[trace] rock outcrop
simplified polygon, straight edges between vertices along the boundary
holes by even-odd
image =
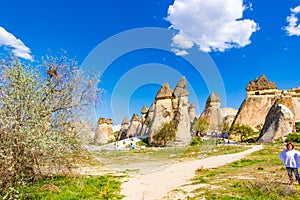
[[[94,143],[99,144],[97,143],[103,144],[115,139],[113,133],[112,123],[112,119],[99,118],[97,127],[94,139]]]
[[[140,133],[142,126],[141,120],[138,115],[139,114],[133,114],[132,118],[131,118],[129,127],[127,131],[127,135],[128,137],[132,137],[135,136],[140,135]]]
[[[268,81],[265,75],[261,75],[260,77],[255,79],[255,80],[249,82],[249,83],[246,88],[246,91],[251,91],[268,90],[277,90],[277,87],[274,82]]]
[[[233,123],[234,124],[242,124],[249,125],[253,130],[258,131],[257,126],[260,126],[264,124],[267,114],[277,98],[279,97],[281,93],[273,82],[268,82],[265,76],[263,75],[259,78],[249,82],[248,86],[246,87],[247,95],[240,108]]]
[[[190,124],[192,125],[195,121],[197,118],[197,116],[195,108],[195,104],[193,103],[191,104],[190,105],[188,110],[189,114]]]
[[[175,140],[177,144],[184,145],[190,144],[191,138],[191,127],[189,113],[189,109],[190,105],[188,101],[188,97],[189,93],[185,88],[187,85],[185,77],[181,78],[176,87],[174,90],[174,95],[177,100],[178,104],[173,107],[177,107],[177,110],[175,110],[175,119],[177,126],[177,131],[176,135]]]
[[[258,142],[273,142],[280,139],[284,139],[287,135],[293,132],[295,122],[295,118],[293,113],[294,111],[292,106],[291,108],[292,100],[289,96],[288,98],[286,98],[278,99],[274,104],[269,111],[267,116],[261,133]]]
[[[221,114],[223,121],[223,123],[227,125],[229,127],[231,126],[237,114],[238,110],[228,107],[224,108],[221,108]]]
[[[177,126],[177,131],[175,140],[178,144],[185,145],[189,144],[191,139],[191,132],[190,128],[191,126],[190,122],[194,120],[189,118],[196,115],[193,106],[191,108],[188,101],[188,97],[189,93],[185,88],[187,85],[186,79],[183,76],[180,80],[174,90],[174,91],[171,90],[168,83],[165,83],[160,89],[157,94],[155,98],[155,102],[150,107],[145,115],[145,121],[143,125],[148,127],[144,129],[144,134],[149,136],[149,144],[157,144],[157,141],[154,141],[153,137],[160,129],[165,122],[175,121]]]
[[[258,131],[257,127],[264,125],[266,122],[267,116],[270,110],[273,106],[275,102],[285,99],[285,105],[292,113],[295,121],[300,121],[300,88],[295,88],[287,90],[278,90],[276,84],[268,80],[263,74],[260,78],[250,81],[246,88],[247,94],[246,98],[243,102],[237,114],[233,124],[245,124],[250,126],[254,131]],[[280,109],[277,106],[276,109]]]
[[[222,129],[222,125],[223,121],[220,108],[221,102],[219,95],[214,93],[211,93],[206,102],[206,105],[204,110],[200,116],[202,118],[207,120],[209,124],[208,133],[216,132],[220,132]]]

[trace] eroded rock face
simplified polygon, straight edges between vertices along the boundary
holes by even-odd
[[[232,124],[237,114],[238,110],[228,107],[224,108],[221,108],[221,115],[223,120],[223,124],[224,123],[228,126],[230,127]]]
[[[247,96],[240,107],[233,124],[242,124],[249,125],[253,130],[258,131],[257,126],[259,125],[263,125],[265,122],[266,117],[270,109],[274,103],[277,97],[273,96]]]
[[[285,106],[292,111],[293,116],[294,114],[295,121],[300,121],[300,88],[296,88],[287,90],[278,90],[276,86],[273,82],[267,80],[263,74],[260,78],[253,80],[255,81],[250,81],[246,89],[247,91],[247,95],[240,108],[233,123],[234,124],[245,124],[250,126],[254,131],[258,131],[257,126],[264,125],[267,116],[271,108],[277,100],[281,99],[284,97],[289,97],[289,100],[286,99]]]
[[[140,133],[142,126],[141,120],[137,114],[133,114],[133,115],[131,119],[129,127],[127,131],[127,136],[130,137],[138,135],[140,135]]]
[[[156,100],[167,99],[171,99],[172,97],[172,92],[170,88],[168,83],[165,83],[160,89],[157,94],[155,100],[158,101]]]
[[[221,102],[219,95],[214,93],[211,93],[206,102],[206,104],[205,108],[200,117],[205,119],[209,122],[209,126],[208,133],[216,132],[220,132],[222,129],[222,125],[223,121],[220,108]]]
[[[184,77],[180,79],[173,93],[168,84],[164,84],[157,94],[155,100],[156,100],[149,109],[145,117],[145,122],[148,126],[147,130],[145,134],[149,135],[149,144],[157,144],[153,137],[160,129],[165,122],[175,121],[177,125],[177,131],[175,141],[179,144],[185,145],[189,144],[191,139],[191,135],[190,126],[191,126],[190,121],[194,121],[189,116],[196,116],[195,112],[194,107],[190,107],[188,100],[189,93],[185,88],[187,84]]]
[[[286,98],[283,103],[281,101],[282,99],[277,100],[271,108],[266,118],[260,137],[259,142],[273,142],[279,139],[283,139],[285,137],[289,134],[293,132],[294,124],[295,122],[294,118],[293,111],[288,108],[289,107],[284,104],[290,102],[292,98]]]
[[[188,110],[189,114],[190,124],[192,125],[195,121],[197,118],[197,116],[195,108],[195,104],[193,103],[192,103],[189,108]]]
[[[277,87],[274,82],[268,81],[265,75],[261,75],[260,77],[255,79],[255,80],[249,82],[249,83],[246,88],[246,91],[250,91],[265,90],[273,89],[277,90]]]
[[[100,118],[99,118],[97,127],[94,140],[94,143],[99,143],[103,144],[115,139],[113,133],[112,123],[112,119]]]

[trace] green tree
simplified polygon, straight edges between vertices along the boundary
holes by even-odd
[[[167,122],[163,123],[162,127],[159,130],[159,131],[154,134],[153,139],[155,142],[153,143],[157,146],[166,146],[167,143],[174,140],[176,136],[177,126],[176,127],[176,122],[172,121],[171,122]]]
[[[26,63],[14,58],[1,61],[0,88],[0,168],[0,195],[5,199],[13,199],[18,198],[20,187],[36,179],[44,173],[63,173],[69,171],[71,166],[71,155],[78,154],[82,151],[81,146],[76,129],[72,124],[74,124],[74,111],[95,101],[97,94],[96,83],[99,81],[95,77],[85,81],[83,74],[78,68],[75,61],[67,59],[65,55],[59,57],[47,56],[42,66],[33,67]]]
[[[242,142],[246,139],[253,135],[254,133],[253,129],[250,126],[242,124],[235,124],[231,127],[230,132],[230,134],[237,135],[235,136],[240,136],[240,141]]]
[[[196,131],[196,136],[203,136],[206,131],[208,130],[209,126],[209,124],[207,120],[203,118],[198,118],[200,119],[197,119],[194,123],[192,127],[193,130]]]

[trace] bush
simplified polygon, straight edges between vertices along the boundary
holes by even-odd
[[[192,138],[191,145],[192,146],[201,146],[203,143],[203,141],[201,137],[199,136],[195,136]]]
[[[285,143],[286,142],[293,142],[300,143],[300,133],[292,133],[290,134],[286,137]]]
[[[173,121],[169,122],[165,122],[157,133],[153,136],[154,144],[157,146],[166,146],[167,142],[173,141],[175,138],[177,129],[176,125],[177,124]]]
[[[230,129],[230,135],[233,135],[240,136],[240,140],[241,142],[245,141],[250,138],[254,136],[255,134],[254,130],[249,126],[248,125],[240,124],[234,124]]]

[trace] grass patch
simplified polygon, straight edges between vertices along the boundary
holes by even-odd
[[[196,175],[192,180],[191,186],[203,183],[207,185],[199,187],[192,192],[193,196],[188,199],[229,199],[250,200],[254,199],[263,200],[276,200],[297,199],[300,194],[300,185],[288,185],[289,180],[283,164],[279,159],[279,153],[285,149],[285,144],[277,145],[264,145],[264,149],[253,153],[249,155],[245,158],[218,168],[212,169],[201,169],[196,171]]]
[[[120,189],[121,183],[118,177],[108,176],[56,176],[54,177],[45,177],[41,180],[37,182],[31,184],[23,189],[23,195],[22,199],[26,199],[57,200],[71,200],[89,199],[91,200],[96,199],[122,199],[122,195],[120,195]]]

